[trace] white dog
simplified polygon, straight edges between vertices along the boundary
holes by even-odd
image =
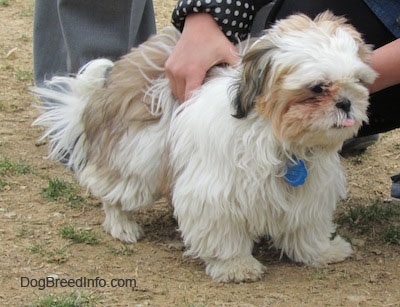
[[[132,220],[131,211],[152,204],[163,195],[170,196],[188,254],[205,260],[207,274],[216,280],[237,282],[260,279],[264,268],[252,255],[253,244],[262,236],[268,236],[274,246],[293,260],[314,266],[341,261],[353,253],[350,244],[339,236],[330,238],[335,231],[333,214],[339,199],[346,196],[345,176],[337,153],[345,140],[355,135],[366,118],[369,94],[366,85],[374,81],[376,74],[368,64],[372,49],[364,43],[359,33],[342,18],[325,11],[314,20],[299,14],[280,21],[256,40],[248,43],[243,53],[242,63],[237,67],[217,67],[212,70],[203,86],[182,106],[173,98],[164,71],[164,64],[180,35],[174,28],[167,28],[115,63],[100,58],[85,66],[75,78],[57,77],[48,82],[50,89],[35,88],[34,92],[45,100],[44,113],[34,122],[47,128],[44,137],[50,137],[51,157],[59,160],[68,158],[68,165],[75,173],[80,183],[103,200],[105,214],[104,229],[114,237],[126,242],[136,242],[143,234],[139,225]]]

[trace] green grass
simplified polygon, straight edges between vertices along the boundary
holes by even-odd
[[[0,179],[0,191],[5,187],[9,184],[5,181]]]
[[[399,226],[389,225],[385,230],[385,241],[388,243],[393,244],[400,245],[400,228]]]
[[[22,9],[19,13],[20,16],[23,17],[33,17],[34,13],[34,8],[33,6],[29,6],[29,7]]]
[[[14,162],[7,158],[2,156],[0,156],[0,176],[4,176],[8,175],[9,176],[25,174],[31,173],[31,169],[30,166],[22,162]]]
[[[50,294],[43,297],[34,302],[27,305],[27,306],[32,307],[87,307],[96,306],[96,301],[99,299],[85,292],[78,291],[68,294]]]
[[[50,179],[48,182],[48,187],[44,188],[42,190],[45,197],[51,200],[58,200],[61,198],[68,198],[76,194],[76,190],[72,185],[72,184],[61,179],[56,178],[54,179]]]
[[[327,268],[313,268],[311,271],[311,276],[313,280],[327,280],[329,276],[329,272]]]
[[[46,262],[51,263],[55,263],[60,264],[64,263],[68,261],[68,256],[66,252],[66,248],[56,248],[52,250],[48,250],[44,244],[35,243],[30,247],[29,252],[33,254],[36,254],[45,259],[46,259]]]
[[[42,254],[44,250],[44,245],[42,244],[38,244],[36,243],[29,249],[31,253],[36,254]]]
[[[33,81],[33,73],[32,71],[18,70],[17,70],[15,75],[18,81]]]
[[[79,191],[76,186],[68,182],[58,178],[48,180],[48,186],[42,190],[43,195],[48,199],[55,201],[61,201],[66,203],[72,207],[78,207],[85,203],[85,199],[79,195]]]
[[[19,40],[23,42],[30,42],[31,40],[31,39],[28,35],[24,34],[20,36]],[[33,77],[33,72],[32,74],[32,79]]]
[[[27,228],[28,227],[24,225],[22,226],[21,226],[16,235],[17,238],[26,238],[32,235],[33,235],[33,231]]]
[[[109,250],[111,254],[119,256],[130,256],[134,254],[135,252],[132,246],[123,245],[120,247],[109,247]]]
[[[3,6],[9,6],[9,0],[0,0],[0,4]]]
[[[68,256],[66,252],[65,248],[58,248],[54,249],[45,253],[46,259],[48,263],[55,263],[60,264],[64,263],[68,261]]]
[[[68,225],[63,227],[59,230],[59,234],[60,234],[62,238],[71,240],[74,243],[83,243],[91,245],[98,244],[99,242],[98,236],[90,230],[77,230],[72,226]]]
[[[400,228],[398,225],[398,220],[400,216],[400,206],[394,203],[385,203],[377,201],[372,204],[365,206],[361,205],[349,207],[338,219],[338,223],[348,228],[353,233],[371,238],[391,244],[395,244],[400,245]]]

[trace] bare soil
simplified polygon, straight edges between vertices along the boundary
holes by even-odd
[[[0,304],[14,306],[29,305],[50,294],[66,294],[74,292],[90,296],[95,305],[116,306],[400,306],[400,250],[398,244],[388,244],[379,234],[386,222],[364,221],[357,226],[368,231],[361,232],[345,223],[339,223],[339,230],[352,242],[356,252],[349,260],[322,268],[311,268],[280,258],[279,252],[268,249],[267,242],[257,245],[253,254],[268,267],[265,277],[257,283],[223,284],[214,282],[205,274],[202,261],[182,257],[183,248],[170,204],[161,202],[136,214],[140,224],[144,226],[146,237],[135,245],[122,244],[103,232],[101,225],[103,218],[100,202],[80,189],[81,200],[77,206],[63,200],[50,200],[43,195],[43,189],[47,187],[49,179],[59,178],[76,185],[72,174],[61,165],[46,159],[47,147],[37,142],[42,130],[31,125],[38,113],[34,106],[37,101],[27,90],[32,84],[32,46],[33,0],[3,0],[0,4],[0,159],[29,166],[29,172],[0,172]],[[350,206],[367,206],[378,203],[388,206],[399,206],[390,200],[390,176],[400,171],[400,130],[381,135],[380,141],[360,156],[343,159],[349,182],[348,199],[344,200],[338,210],[338,221]],[[20,285],[23,276],[31,280],[44,278],[53,274],[62,279],[97,278],[110,282],[114,279],[135,279],[135,286],[124,287],[94,286],[84,288],[74,287],[60,287],[41,290],[37,287]],[[99,244],[74,243],[60,236],[59,229],[68,225],[95,233],[99,239]],[[154,1],[159,28],[168,24],[174,0]],[[400,216],[390,217],[389,223],[397,228],[400,223]]]

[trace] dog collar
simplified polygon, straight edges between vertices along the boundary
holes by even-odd
[[[293,187],[296,187],[304,184],[308,175],[308,172],[307,167],[304,161],[296,158],[293,158],[293,160],[290,160],[287,164],[287,169],[284,178],[287,183]]]

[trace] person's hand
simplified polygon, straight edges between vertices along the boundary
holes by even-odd
[[[165,64],[166,77],[169,79],[172,92],[175,97],[182,103],[189,98],[193,90],[201,86],[208,70],[215,65],[223,63],[231,65],[235,65],[239,63],[239,58],[235,46],[227,39],[210,14],[204,13],[198,13],[187,16],[181,37]]]

